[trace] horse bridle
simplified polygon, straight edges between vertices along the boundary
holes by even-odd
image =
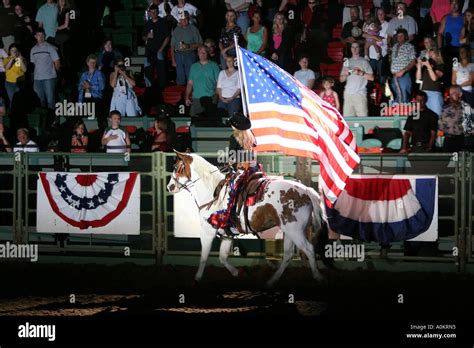
[[[194,200],[199,211],[200,210],[206,206],[209,208],[217,199],[218,198],[214,198],[209,202],[202,205],[199,205],[196,199],[190,190],[190,189],[197,181],[201,179],[202,178],[198,178],[194,181],[187,177],[187,181],[183,184],[180,183],[178,179],[174,173],[171,176],[179,190],[173,193],[177,193],[184,189],[190,193]],[[218,171],[220,172],[232,166],[229,163],[221,168],[219,168],[209,173],[212,174]],[[177,166],[175,163],[175,172],[178,170]],[[180,172],[181,170],[177,171]],[[183,166],[185,166],[184,163]]]

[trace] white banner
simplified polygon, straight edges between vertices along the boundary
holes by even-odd
[[[88,173],[84,174],[64,172],[42,172],[38,174],[37,191],[37,232],[44,233],[62,233],[140,235],[140,175],[136,173]]]

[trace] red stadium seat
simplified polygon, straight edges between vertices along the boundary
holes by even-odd
[[[344,49],[345,47],[344,43],[343,43],[340,41],[332,41],[328,43],[328,48],[340,48]]]
[[[324,77],[328,76],[331,77],[338,78],[342,69],[342,62],[338,62],[338,63],[331,64],[327,64],[321,63],[320,66],[321,76]]]
[[[166,104],[175,105],[184,98],[184,91],[186,90],[186,86],[180,86],[176,85],[174,86],[170,86],[165,88],[163,92],[163,97],[165,105]]]
[[[337,48],[328,47],[327,49],[327,53],[328,57],[332,59],[335,62],[342,62],[344,54],[343,53],[343,48]]]
[[[176,133],[181,134],[186,134],[190,133],[190,127],[188,126],[181,126],[176,129]]]
[[[128,125],[125,127],[127,132],[130,134],[134,134],[137,130],[137,126],[133,125]]]

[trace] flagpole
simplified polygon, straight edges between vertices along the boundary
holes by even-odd
[[[244,73],[243,69],[244,69],[241,56],[240,47],[238,43],[238,37],[235,33],[234,36],[234,42],[235,46],[237,63],[237,67],[241,89],[241,93],[242,107],[243,112],[248,118],[249,116],[247,106],[246,90],[245,85]]]

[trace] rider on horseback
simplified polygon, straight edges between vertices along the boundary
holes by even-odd
[[[256,154],[254,148],[256,145],[256,140],[254,135],[251,130],[251,122],[248,117],[241,113],[235,113],[229,120],[233,133],[230,138],[229,147],[229,154],[228,161],[235,171],[229,174],[226,180],[229,192],[229,199],[227,208],[218,211],[214,213],[209,217],[208,222],[217,229],[222,229],[230,236],[238,235],[237,229],[235,228],[238,223],[237,204],[237,198],[242,189],[246,185],[248,180],[251,175],[262,169],[256,160]]]

